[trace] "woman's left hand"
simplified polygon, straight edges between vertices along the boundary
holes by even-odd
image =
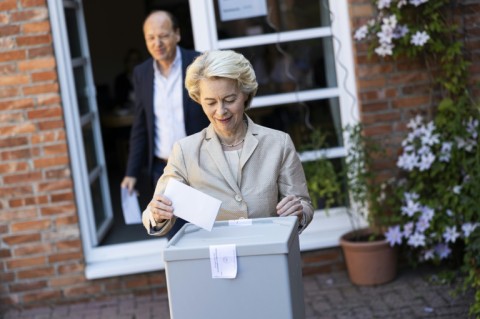
[[[277,210],[277,214],[282,217],[291,215],[296,216],[300,218],[303,216],[303,206],[301,202],[300,198],[297,197],[293,195],[289,195],[285,197],[277,204],[276,208]]]

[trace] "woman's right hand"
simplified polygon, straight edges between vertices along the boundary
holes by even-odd
[[[161,194],[157,194],[153,196],[153,197],[148,206],[149,210],[150,210],[151,216],[156,223],[161,223],[172,218],[173,216],[173,211],[172,202],[165,196]]]

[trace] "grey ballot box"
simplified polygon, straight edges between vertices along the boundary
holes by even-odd
[[[169,242],[164,251],[164,257],[171,319],[214,318],[230,319],[281,318],[305,318],[304,298],[297,217],[281,217],[252,219],[250,225],[234,225],[228,221],[215,222],[212,232],[207,231],[189,223],[185,224]],[[212,270],[210,260],[210,246],[236,244],[237,274],[234,279],[212,278]]]

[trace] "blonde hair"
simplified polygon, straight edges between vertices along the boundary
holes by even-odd
[[[249,108],[252,100],[257,91],[258,85],[256,78],[255,73],[251,64],[242,54],[229,50],[217,50],[213,51],[206,51],[195,59],[188,67],[186,72],[185,85],[191,98],[198,103],[200,103],[200,95],[199,84],[201,80],[215,78],[226,78],[235,80],[241,91],[247,95],[245,103],[245,109]]]

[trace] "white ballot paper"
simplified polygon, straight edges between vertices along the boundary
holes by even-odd
[[[201,192],[172,178],[171,178],[166,187],[164,195],[168,197],[172,201],[174,210],[174,215],[181,218],[206,230],[211,231],[220,207],[221,205],[221,201],[211,196]]]
[[[137,197],[135,193],[130,194],[127,188],[121,188],[121,197],[122,207],[124,218],[126,224],[138,224],[142,223],[141,217],[141,213]]]
[[[212,278],[226,278],[231,279],[236,278],[237,272],[237,265],[236,244],[226,244],[224,245],[213,245],[209,246],[210,256],[211,269],[212,273]]]

